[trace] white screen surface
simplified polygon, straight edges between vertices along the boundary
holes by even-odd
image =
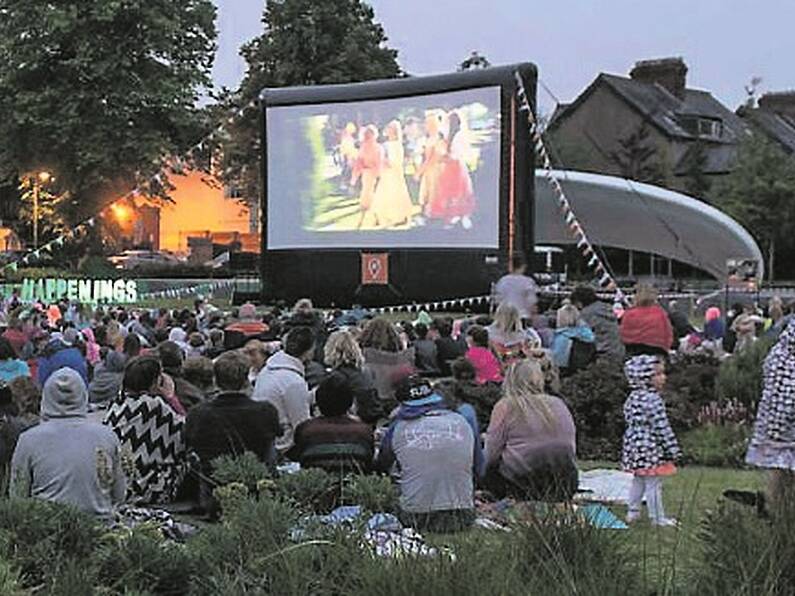
[[[341,103],[268,107],[267,112],[267,228],[269,249],[330,248],[499,248],[500,150],[500,87],[493,86],[409,97]]]

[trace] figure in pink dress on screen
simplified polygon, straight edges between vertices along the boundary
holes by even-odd
[[[371,210],[376,220],[376,225],[380,227],[389,227],[410,222],[413,210],[413,204],[406,184],[404,168],[404,152],[401,123],[394,119],[383,129],[387,139],[383,144],[384,156],[381,166],[380,175],[375,192]]]
[[[378,130],[374,125],[370,124],[363,129],[358,155],[353,165],[351,180],[351,187],[361,178],[361,188],[359,198],[361,216],[357,227],[361,228],[364,222],[365,217],[371,209],[379,174],[382,166],[383,156],[383,151],[377,141],[378,135]]]
[[[429,217],[435,219],[442,219],[448,225],[455,225],[460,223],[465,230],[472,227],[471,217],[475,208],[475,197],[473,191],[472,181],[465,161],[467,156],[470,145],[467,132],[462,126],[461,116],[453,110],[448,117],[449,131],[441,150],[443,154],[440,160],[440,168],[434,196],[431,200],[428,212]]]

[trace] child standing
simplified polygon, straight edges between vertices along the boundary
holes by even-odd
[[[628,360],[625,365],[625,372],[630,388],[630,393],[624,405],[624,413],[626,428],[623,439],[622,468],[634,474],[629,499],[627,521],[631,523],[640,517],[642,500],[645,496],[650,520],[653,525],[665,527],[677,527],[677,520],[665,516],[662,497],[662,477],[674,474],[676,470],[674,462],[681,452],[668,420],[664,404],[659,392],[663,388],[666,378],[663,364],[656,355],[639,355]]]

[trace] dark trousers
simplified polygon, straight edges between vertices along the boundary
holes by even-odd
[[[563,502],[570,501],[576,492],[578,485],[578,475],[576,465],[570,459],[542,464],[534,468],[530,473],[519,479],[513,479],[505,477],[496,466],[488,468],[483,483],[484,487],[499,499],[510,497],[522,500],[549,502]]]
[[[421,532],[444,533],[452,533],[464,530],[470,527],[474,521],[476,516],[474,509],[462,509],[460,510],[443,510],[420,513],[407,512],[402,510],[398,511],[398,517],[402,524],[413,528]]]

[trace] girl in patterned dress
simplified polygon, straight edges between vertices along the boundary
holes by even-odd
[[[677,442],[668,420],[664,404],[659,392],[663,388],[666,379],[663,364],[656,355],[639,355],[628,360],[625,365],[625,372],[631,391],[624,405],[624,413],[626,428],[623,439],[622,468],[634,474],[630,492],[627,522],[639,520],[642,501],[645,495],[650,521],[654,526],[677,527],[677,520],[665,516],[662,497],[662,478],[676,472],[674,461],[681,454]]]
[[[795,318],[788,324],[765,359],[763,370],[763,392],[758,408],[754,431],[746,457],[747,464],[770,470],[769,496],[774,504],[779,504],[787,500],[787,496],[792,495],[795,476]]]

